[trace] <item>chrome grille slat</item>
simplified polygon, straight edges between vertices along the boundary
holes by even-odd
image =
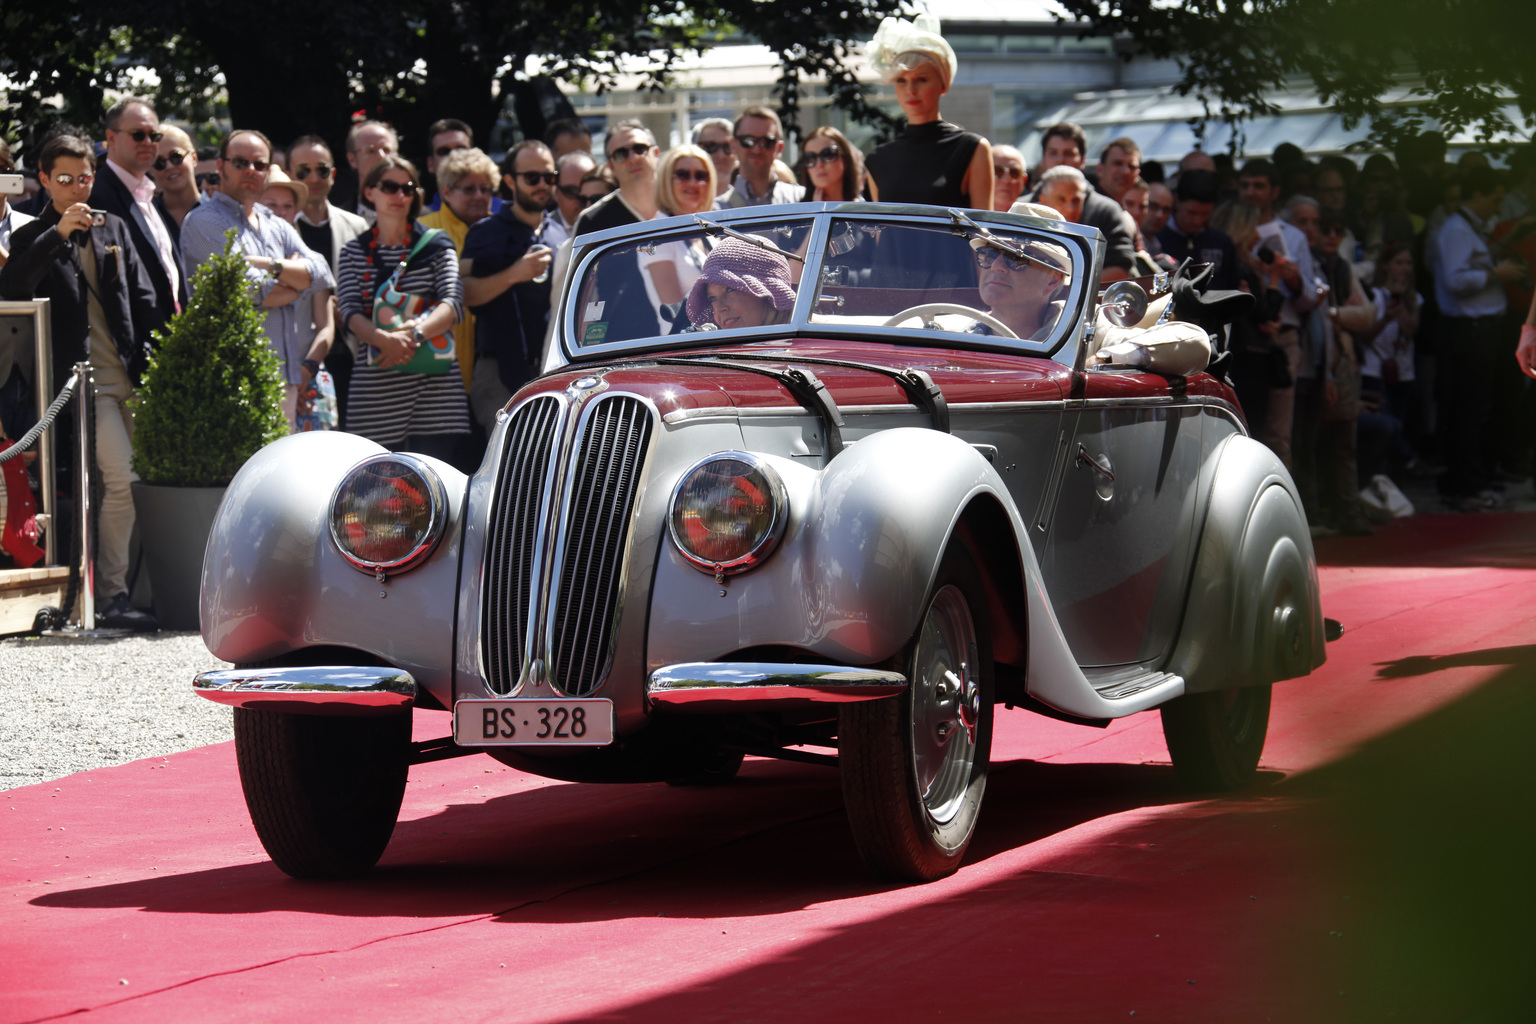
[[[626,541],[652,424],[651,412],[643,402],[628,396],[618,395],[597,400],[578,446],[566,521],[567,537],[558,571],[557,597],[548,662],[551,681],[563,692],[577,697],[593,692],[600,683],[613,636]]]
[[[534,566],[539,534],[540,507],[561,413],[559,401],[548,397],[531,401],[517,410],[507,431],[487,542],[482,623],[482,651],[488,687],[500,695],[510,692],[518,681],[527,637],[529,609],[534,590]]]

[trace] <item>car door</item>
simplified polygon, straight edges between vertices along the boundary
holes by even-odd
[[[1181,618],[1191,563],[1199,493],[1202,409],[1184,399],[1182,384],[1151,374],[1110,370],[1079,372],[1079,385],[1067,409],[1070,440],[1061,456],[1060,484],[1042,566],[1054,610],[1080,665],[1087,667],[1156,663],[1166,656]]]

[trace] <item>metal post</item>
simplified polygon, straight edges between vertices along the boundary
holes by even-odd
[[[50,428],[38,440],[39,459],[38,464],[42,511],[46,521],[43,536],[45,556],[44,564],[51,566],[58,564],[56,534],[57,510],[54,436]],[[48,304],[50,299],[35,299],[32,313],[34,329],[36,394],[36,411],[40,417],[54,399],[52,375],[51,316]]]
[[[92,416],[94,409],[94,379],[89,363],[82,361],[73,367],[79,382],[76,395],[77,407],[79,516],[81,528],[81,630],[87,632],[95,631],[94,569],[95,553],[90,525],[92,516],[90,463]]]

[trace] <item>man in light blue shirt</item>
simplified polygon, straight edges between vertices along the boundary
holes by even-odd
[[[251,130],[234,130],[220,148],[218,191],[187,214],[180,232],[185,275],[190,282],[198,266],[214,254],[224,252],[226,231],[236,229],[235,247],[247,260],[253,300],[265,313],[265,331],[274,351],[282,355],[299,335],[310,328],[313,290],[335,287],[326,259],[306,247],[295,228],[256,201],[266,188],[272,145],[262,133]]]

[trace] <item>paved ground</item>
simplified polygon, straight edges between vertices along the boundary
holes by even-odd
[[[1134,716],[1099,732],[1015,712],[1001,715],[983,824],[966,866],[953,878],[921,888],[880,885],[866,877],[851,846],[831,769],[752,760],[734,785],[706,790],[561,784],[523,775],[478,755],[413,768],[399,827],[377,872],[361,881],[325,886],[287,880],[268,863],[248,824],[228,743],[91,771],[0,795],[0,1024],[75,1015],[92,1021],[413,1020],[560,1021],[845,1020],[1496,1021],[1528,1018],[1536,891],[1527,862],[1536,837],[1527,739],[1536,723],[1536,515],[1420,516],[1365,537],[1320,542],[1325,609],[1348,627],[1319,673],[1279,686],[1259,784],[1234,798],[1192,801],[1175,786],[1155,714]],[[419,714],[418,737],[443,734],[446,715]]]

